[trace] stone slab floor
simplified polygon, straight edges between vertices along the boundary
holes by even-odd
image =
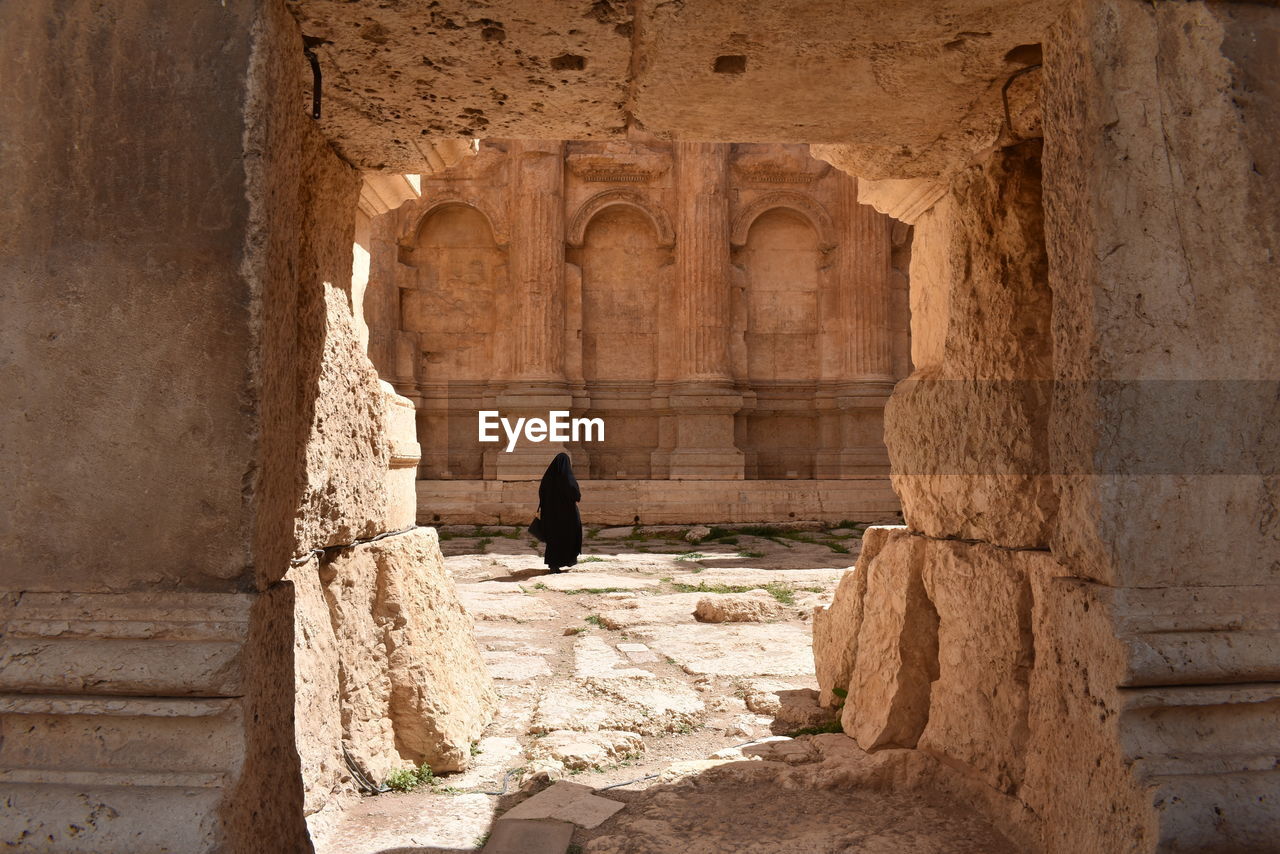
[[[441,776],[415,791],[368,797],[344,815],[317,847],[321,854],[451,854],[483,848],[496,818],[552,781],[565,778],[627,805],[594,827],[575,826],[569,850],[592,854],[882,852],[1013,852],[1014,848],[971,811],[930,794],[898,792],[879,784],[875,764],[837,729],[831,717],[817,706],[810,638],[812,609],[827,604],[841,575],[856,561],[863,525],[830,528],[803,524],[781,528],[756,526],[619,528],[588,531],[582,561],[568,573],[548,574],[527,534],[517,528],[458,526],[440,528],[442,547],[503,700],[499,715],[474,748],[476,762],[466,773]]]

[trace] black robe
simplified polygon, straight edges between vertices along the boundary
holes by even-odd
[[[546,565],[554,571],[577,563],[582,544],[582,527],[577,504],[581,497],[578,485],[571,468],[569,456],[563,452],[556,456],[543,475],[539,488],[540,514],[546,545],[544,559]]]

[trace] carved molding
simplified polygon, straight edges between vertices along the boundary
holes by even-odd
[[[829,164],[822,164],[826,167],[816,170],[800,168],[793,168],[767,163],[735,163],[732,168],[740,181],[746,183],[801,184],[809,184],[822,178],[830,169]]]
[[[822,205],[810,196],[795,191],[779,190],[762,195],[747,204],[734,218],[731,230],[731,244],[738,247],[745,246],[751,225],[761,214],[776,208],[785,208],[793,210],[805,217],[818,233],[821,247],[825,252],[836,245],[834,226],[830,216]]]
[[[370,173],[364,173],[358,205],[361,212],[370,217],[381,215],[396,209],[406,201],[419,198],[421,190],[421,183],[418,175]]]
[[[607,208],[620,205],[632,207],[638,210],[648,218],[656,233],[659,245],[665,248],[669,248],[675,245],[675,232],[665,211],[638,192],[625,189],[613,189],[598,193],[585,201],[574,216],[566,233],[566,240],[573,248],[584,246],[586,228],[596,215]]]
[[[948,192],[946,184],[923,179],[891,179],[871,180],[860,178],[857,181],[858,203],[867,205],[904,223],[913,224]]]
[[[509,224],[505,213],[490,206],[478,196],[446,192],[433,194],[414,219],[406,235],[398,241],[400,263],[412,264],[412,258],[418,237],[428,218],[440,209],[451,206],[465,206],[478,211],[488,222],[495,244],[501,249],[506,249],[510,241]]]
[[[638,152],[625,156],[614,153],[606,154],[590,153],[570,154],[566,160],[570,171],[587,182],[610,182],[643,183],[659,177],[670,169],[672,159],[666,154]]]

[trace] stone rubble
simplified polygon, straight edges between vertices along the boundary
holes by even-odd
[[[480,542],[464,527],[444,542],[447,566],[471,612],[481,652],[500,694],[497,716],[478,744],[468,772],[436,777],[437,792],[394,796],[398,800],[422,799],[424,818],[448,812],[452,791],[498,791],[504,784],[523,793],[562,782],[597,786],[641,780],[616,790],[618,800],[644,797],[649,786],[682,784],[716,774],[775,785],[784,769],[800,770],[821,764],[823,754],[806,738],[788,740],[784,734],[830,727],[838,714],[818,704],[806,600],[829,601],[837,585],[854,577],[842,566],[848,556],[820,545],[832,539],[818,527],[805,532],[816,544],[753,538],[748,547],[765,555],[735,567],[739,547],[703,545],[701,560],[682,559],[687,550],[684,527],[657,537],[650,528],[620,551],[616,540],[588,538],[583,556],[600,557],[560,575],[541,574],[533,549],[503,554],[495,564],[470,551]],[[485,609],[524,602],[550,618],[525,621],[486,618]],[[571,820],[553,809],[516,813],[522,803],[496,822]],[[353,839],[338,833],[320,854],[373,854],[373,850],[337,847]],[[608,837],[617,823],[631,824],[627,807],[590,832]],[[591,851],[586,827],[577,827],[572,839]],[[806,782],[840,776],[832,765]],[[729,618],[722,622],[701,622],[694,612]],[[743,615],[770,622],[743,622]]]

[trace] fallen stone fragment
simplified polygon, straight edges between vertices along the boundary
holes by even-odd
[[[634,532],[634,527],[630,526],[624,527],[615,527],[602,529],[595,534],[595,537],[607,539],[621,539],[629,536]]]
[[[685,540],[691,543],[698,543],[707,538],[711,533],[711,529],[705,526],[696,526],[688,530],[684,537]]]
[[[528,787],[541,788],[563,778],[567,772],[565,765],[558,760],[549,758],[542,758],[530,761],[524,768],[521,777],[521,788]]]
[[[558,781],[548,788],[529,798],[499,817],[498,824],[512,820],[533,820],[546,819],[572,823],[587,829],[594,828],[624,807],[623,803],[597,796],[590,787],[566,781]]]
[[[710,595],[698,600],[693,613],[696,620],[708,623],[743,622],[762,622],[783,616],[786,608],[770,594],[762,590],[758,590],[737,594]]]
[[[618,630],[644,625],[682,623],[693,623],[692,611],[697,602],[704,594],[694,593],[673,594],[642,597],[623,603],[624,607],[615,608],[600,613],[601,622],[608,628]]]
[[[457,789],[472,789],[488,783],[496,783],[499,787],[507,769],[519,765],[524,753],[518,741],[512,737],[503,737],[491,736],[480,739],[473,753],[472,766],[465,772],[443,778],[443,782]]]
[[[530,756],[537,758],[548,758],[563,764],[564,768],[572,770],[584,770],[604,767],[642,756],[645,751],[644,741],[638,733],[613,730],[601,730],[587,733],[567,730],[560,730],[551,732],[533,741],[529,749]]]
[[[791,687],[785,683],[770,681],[753,681],[744,688],[743,698],[747,709],[754,713],[762,715],[774,715],[779,711],[781,704],[778,692],[787,690]]]
[[[841,708],[826,708],[820,704],[818,691],[811,689],[790,689],[777,692],[779,708],[775,715],[775,723],[787,731],[816,728],[835,727],[840,718]]]

